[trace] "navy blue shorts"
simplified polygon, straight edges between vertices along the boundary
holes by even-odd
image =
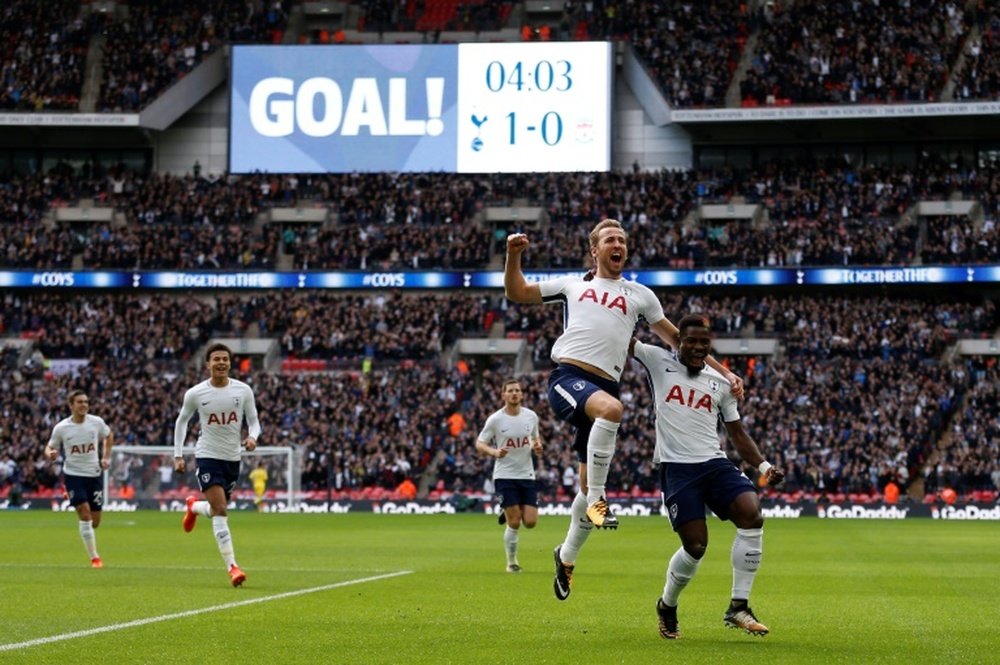
[[[621,392],[618,382],[588,372],[576,366],[567,364],[560,364],[549,374],[548,387],[548,397],[551,408],[560,419],[574,425],[577,429],[574,446],[579,462],[586,462],[587,441],[594,422],[585,414],[585,404],[590,395],[598,391],[603,391],[618,399]]]
[[[722,520],[729,520],[729,506],[742,493],[756,491],[750,480],[728,459],[718,458],[699,463],[660,463],[659,473],[663,502],[674,530],[686,522],[706,519],[706,506]]]
[[[240,468],[240,461],[229,461],[207,458],[196,458],[196,473],[200,488],[203,493],[210,487],[214,485],[220,486],[224,489],[226,500],[229,501],[234,490],[239,476]]]
[[[495,479],[494,484],[496,493],[501,497],[501,506],[505,508],[519,505],[538,506],[536,481],[527,479]]]
[[[84,503],[88,503],[92,511],[101,511],[103,506],[103,476],[91,477],[83,477],[64,474],[63,483],[71,505],[75,507]]]

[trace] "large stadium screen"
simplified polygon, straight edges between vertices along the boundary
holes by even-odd
[[[232,52],[229,169],[234,173],[458,172],[463,173],[605,171],[610,168],[612,65],[611,44],[603,42],[503,44],[332,46],[235,46]]]

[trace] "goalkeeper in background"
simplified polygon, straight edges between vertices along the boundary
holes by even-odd
[[[258,512],[262,511],[268,478],[268,472],[264,466],[263,462],[259,462],[256,468],[248,474],[252,484],[255,496],[255,502]]]
[[[705,507],[737,527],[731,551],[733,579],[730,605],[724,616],[724,625],[758,636],[766,635],[769,629],[758,621],[749,604],[749,596],[762,556],[763,517],[755,486],[726,455],[721,447],[718,426],[720,418],[740,458],[760,471],[761,481],[776,486],[785,478],[782,471],[765,460],[756,443],[744,429],[728,379],[705,363],[711,348],[710,322],[702,315],[686,315],[679,323],[679,347],[676,353],[632,339],[631,355],[646,368],[654,393],[656,439],[653,463],[658,464],[663,503],[672,525],[682,544],[669,561],[664,589],[656,604],[660,635],[667,639],[679,639],[677,608],[679,595],[695,575],[709,543]]]
[[[232,351],[224,344],[212,344],[206,351],[206,365],[211,377],[186,391],[180,413],[175,423],[174,440],[174,469],[182,475],[185,470],[183,451],[189,422],[195,413],[199,414],[200,432],[195,449],[196,475],[205,500],[197,501],[193,495],[186,498],[187,507],[182,524],[186,532],[193,530],[198,515],[211,518],[214,536],[234,587],[240,586],[247,577],[237,564],[227,516],[227,506],[239,477],[242,448],[253,451],[261,431],[253,391],[247,384],[229,377],[232,361]],[[243,420],[247,423],[248,437],[242,439]]]

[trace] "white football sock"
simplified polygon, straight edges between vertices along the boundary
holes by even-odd
[[[210,505],[208,501],[203,500],[193,502],[191,508],[193,513],[207,517],[211,517],[211,510]]]
[[[571,522],[565,539],[560,550],[560,557],[563,562],[569,564],[574,564],[582,548],[594,527],[593,523],[586,517],[587,496],[581,492],[577,492],[571,507]]]
[[[517,557],[519,538],[519,530],[507,526],[505,530],[503,538],[507,559],[507,565],[513,565],[518,563]]]
[[[757,529],[737,529],[731,552],[733,574],[732,599],[748,600],[754,579],[759,567],[762,556],[762,538],[763,528]]]
[[[694,576],[697,571],[700,561],[689,554],[682,546],[675,552],[670,561],[666,573],[666,579],[662,599],[667,606],[674,607],[678,606],[678,599],[680,594]]]
[[[85,521],[81,520],[79,523],[79,532],[89,556],[91,559],[98,558],[95,532],[93,526],[93,522],[90,520]]]
[[[236,563],[230,530],[229,529],[227,516],[213,516],[212,523],[213,532],[217,542],[218,548],[224,560],[227,570]]]
[[[605,496],[605,487],[615,449],[616,437],[620,424],[603,418],[595,418],[588,440],[587,449],[587,477],[588,485],[587,499],[590,504]]]

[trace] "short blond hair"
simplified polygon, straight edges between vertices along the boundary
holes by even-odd
[[[621,223],[617,220],[609,218],[605,218],[596,225],[590,233],[589,238],[591,248],[596,247],[598,244],[600,231],[606,228],[616,228],[622,231],[625,235],[627,242],[627,235]]]

